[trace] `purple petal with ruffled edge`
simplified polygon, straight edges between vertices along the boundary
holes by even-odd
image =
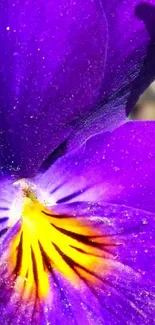
[[[0,8],[0,38],[1,42],[0,61],[0,83],[1,87],[0,104],[0,123],[1,135],[0,142],[1,150],[0,165],[3,170],[23,177],[30,176],[36,172],[43,159],[67,137],[78,117],[89,111],[90,106],[95,103],[100,89],[104,66],[107,37],[105,18],[100,3],[88,0],[84,4],[82,0],[78,1],[55,0],[45,1],[40,0],[35,3],[31,1],[13,1],[2,1]]]

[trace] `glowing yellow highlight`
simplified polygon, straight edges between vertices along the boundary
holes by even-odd
[[[31,299],[34,295],[34,291],[39,299],[43,299],[47,298],[51,288],[49,279],[51,270],[56,270],[58,271],[75,286],[78,287],[81,280],[80,277],[94,283],[100,280],[89,272],[97,270],[98,275],[103,268],[104,270],[108,269],[108,262],[104,257],[105,253],[96,245],[100,243],[104,244],[103,237],[99,237],[100,233],[97,231],[89,224],[84,224],[84,218],[62,218],[55,215],[38,202],[34,194],[30,191],[26,189],[23,199],[23,209],[21,218],[22,222],[20,230],[16,236],[12,240],[10,247],[9,266],[11,271],[16,273],[15,288],[25,299]],[[92,244],[78,240],[76,236],[70,236],[68,232],[88,237],[92,235]],[[69,263],[67,263],[65,257],[66,257],[73,261],[74,267]],[[106,238],[106,243],[108,242],[108,238]],[[47,258],[45,259],[45,254]]]

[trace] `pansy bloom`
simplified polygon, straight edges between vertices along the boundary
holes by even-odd
[[[76,325],[119,325],[154,324],[155,302],[155,232],[154,228],[155,210],[155,187],[154,183],[155,167],[155,122],[131,122],[123,123],[141,93],[151,82],[155,76],[155,0],[145,2],[126,0],[113,1],[101,0],[60,0],[12,1],[1,1],[0,8],[0,36],[1,40],[0,61],[0,182],[0,324],[9,325],[55,325],[59,324]]]

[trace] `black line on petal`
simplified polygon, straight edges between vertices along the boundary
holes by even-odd
[[[0,231],[0,237],[4,235],[8,230],[8,228],[4,228],[4,229]]]
[[[23,246],[23,233],[22,231],[20,238],[19,244],[17,248],[17,254],[16,265],[13,272],[17,278],[18,274],[19,276],[19,272],[21,268],[22,262]]]
[[[114,310],[113,311],[110,307],[106,308],[106,305],[102,301],[98,295],[98,294],[91,284],[92,283],[89,283],[85,277],[81,275],[77,269],[74,267],[78,267],[78,268],[83,270],[89,274],[95,277],[99,280],[106,286],[106,282],[103,278],[96,274],[92,271],[88,270],[84,267],[75,262],[69,257],[61,251],[57,245],[53,243],[54,248],[55,248],[60,255],[62,257],[66,264],[70,266],[78,276],[85,284],[96,298],[101,306],[103,309],[103,307],[113,314],[117,319],[121,319]],[[44,262],[45,262],[47,268],[52,275],[54,280],[58,287],[60,291],[61,296],[66,300],[66,298],[63,292],[62,291],[58,281],[50,264],[50,260],[43,248],[41,244],[39,243]]]
[[[43,247],[40,242],[39,240],[38,242],[41,253],[44,267],[45,270],[45,266],[49,272],[52,273],[53,273],[53,270],[50,264],[50,259],[47,254],[43,248]]]
[[[63,142],[53,151],[52,152],[47,158],[48,159],[44,160],[40,168],[40,171],[43,173],[50,168],[53,163],[59,158],[65,154],[67,149],[67,140],[66,140]]]
[[[58,190],[64,185],[64,182],[60,184],[53,189],[50,193],[51,194],[53,194]]]
[[[56,250],[66,263],[67,264],[74,270],[75,273],[76,271],[75,267],[78,267],[89,274],[95,277],[102,282],[103,282],[103,279],[98,275],[94,272],[89,270],[75,261],[69,257],[64,253],[63,253],[57,245],[53,243],[53,245]]]
[[[0,210],[7,211],[10,209],[6,207],[0,207]]]
[[[105,248],[103,244],[102,250],[106,253],[111,255],[116,256],[115,252],[113,252],[109,249]]]
[[[69,219],[73,218],[73,216],[63,215],[56,215],[52,213],[47,213],[46,211],[42,210],[41,212],[46,215],[53,218],[58,219],[68,219],[71,218]]]
[[[60,250],[60,249],[56,244],[52,243],[55,249],[63,259],[66,263],[68,265],[73,269],[74,269],[74,265],[75,265],[74,261]]]
[[[0,218],[0,223],[6,222],[9,218],[7,217],[2,217],[4,218]]]
[[[103,243],[98,243],[91,240],[93,237],[94,236],[90,236],[78,234],[62,228],[58,227],[55,225],[51,223],[52,226],[57,230],[63,234],[76,240],[79,242],[82,242],[84,244],[101,249],[102,249],[103,245]],[[96,239],[96,236],[95,237]]]
[[[99,255],[95,255],[85,251],[83,249],[76,247],[72,245],[70,245],[70,247],[83,254],[94,256],[101,257]]]
[[[87,272],[95,277],[97,277],[101,282],[102,280],[102,278],[97,276],[95,273],[91,272],[79,264],[77,263],[66,255],[60,250],[56,244],[52,243],[54,247],[64,260],[64,256],[65,256],[65,260],[66,264],[68,264],[75,272],[74,266],[77,266]],[[53,273],[53,270],[50,264],[51,262],[51,261],[47,254],[44,250],[40,242],[39,241],[39,246],[41,251],[43,262],[46,267],[50,273]],[[82,250],[70,245],[70,247],[74,248],[82,253],[83,253],[98,257],[101,259],[107,259],[106,257],[98,255],[92,254],[90,254]],[[61,255],[60,253],[61,251]]]
[[[73,312],[64,293],[61,289],[61,287],[52,267],[51,266],[51,261],[47,254],[44,250],[40,242],[39,241],[40,252],[41,250],[42,257],[44,264],[52,276],[54,281],[56,284],[59,290],[61,298],[61,301],[63,301],[67,302],[68,305],[76,324],[78,325]]]
[[[61,289],[61,287],[59,283],[58,279],[57,279],[53,269],[52,268],[50,264],[50,259],[44,250],[40,242],[39,243],[39,244],[43,260],[48,270],[51,274],[53,278],[53,279],[57,286],[59,290],[61,298],[61,302],[62,301],[66,302],[69,307],[69,309],[70,309],[75,322],[75,324],[77,324],[78,325],[73,312],[68,302],[68,300],[64,293]]]
[[[85,254],[91,256],[102,258],[104,258],[100,255],[87,252],[84,250],[80,248],[70,245],[70,247],[83,254]]]
[[[58,200],[56,203],[59,204],[65,203],[76,197],[77,197],[83,193],[88,189],[86,188],[82,190],[79,190],[69,195]]]
[[[97,257],[103,259],[105,259],[105,257],[101,255],[97,254],[95,254],[87,252],[84,250],[80,248],[76,247],[72,245],[70,245],[70,247],[83,254],[85,254],[91,256]],[[109,254],[113,256],[117,255],[113,252],[104,248],[104,247],[103,245],[102,251]]]

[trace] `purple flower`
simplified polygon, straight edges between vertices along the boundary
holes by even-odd
[[[122,125],[139,96],[155,76],[155,32],[154,25],[155,13],[154,0],[141,4],[139,0],[133,1],[80,0],[34,1],[0,3],[1,58],[0,63],[1,98],[0,140],[1,152],[0,166],[1,174],[0,199],[0,323],[7,325],[55,325],[59,324],[76,325],[101,325],[154,324],[155,266],[155,232],[154,228],[155,210],[154,180],[155,170],[155,146],[154,142],[155,122],[129,122]]]

